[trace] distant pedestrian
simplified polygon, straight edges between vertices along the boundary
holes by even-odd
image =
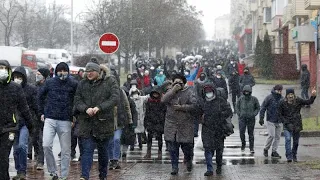
[[[271,94],[266,97],[261,106],[259,124],[262,126],[264,123],[265,112],[267,112],[267,124],[266,124],[268,132],[268,136],[263,153],[265,157],[268,157],[268,151],[272,144],[272,150],[271,157],[274,158],[281,158],[277,151],[280,140],[281,134],[281,121],[278,116],[278,110],[280,102],[283,98],[282,96],[282,92],[283,86],[281,85],[277,85],[272,88]]]
[[[300,112],[302,107],[306,105],[310,105],[313,104],[313,103],[316,98],[316,93],[317,93],[315,89],[312,90],[311,98],[307,100],[305,100],[295,96],[294,89],[286,89],[286,94],[285,98],[281,101],[279,106],[278,113],[279,118],[283,124],[284,129],[285,143],[286,155],[287,161],[288,163],[293,162],[291,161],[297,162],[297,152],[299,144],[300,133],[303,129],[302,120]],[[293,139],[293,143],[291,147],[291,144],[291,138]]]
[[[248,85],[252,88],[254,85],[255,87],[255,80],[253,76],[251,74],[248,67],[247,66],[244,70],[244,74],[240,76],[240,82],[239,80],[240,86],[240,90],[242,91],[244,87],[244,86]]]
[[[229,90],[231,91],[232,99],[233,109],[234,107],[234,113],[236,113],[235,109],[237,99],[241,98],[240,97],[240,88],[239,79],[239,75],[237,71],[233,71],[228,80]]]
[[[260,107],[258,99],[254,96],[252,96],[252,89],[250,85],[246,85],[243,89],[243,95],[241,96],[237,102],[236,107],[236,111],[239,118],[240,139],[242,143],[241,150],[243,152],[245,151],[246,143],[245,133],[246,129],[247,129],[249,137],[249,147],[250,151],[253,155],[254,151],[254,136],[255,118],[258,114],[260,109]]]
[[[304,100],[308,100],[309,99],[309,95],[310,79],[310,73],[308,69],[307,70],[307,65],[305,64],[304,63],[301,67],[302,71],[300,80],[301,88],[301,98],[306,99]],[[307,105],[305,106],[308,108],[311,106]]]

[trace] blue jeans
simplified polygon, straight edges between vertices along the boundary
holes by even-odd
[[[287,160],[297,159],[297,152],[299,144],[300,132],[289,132],[288,130],[284,130],[285,142],[286,156]],[[291,137],[293,140],[293,144],[291,148],[291,145]]]
[[[168,141],[168,143],[171,159],[172,168],[174,169],[178,169],[179,157],[179,148],[181,145],[181,148],[184,154],[184,158],[188,163],[188,161],[192,161],[194,153],[193,154],[193,150],[194,144],[192,143],[179,143],[175,141],[174,142],[170,141]]]
[[[52,151],[53,143],[56,134],[58,134],[60,144],[61,148],[61,178],[66,178],[68,177],[70,161],[71,161],[71,127],[71,121],[65,121],[57,120],[46,118],[45,120],[43,132],[43,145],[44,155],[46,159],[47,168],[49,173],[53,174],[57,174],[57,167],[55,159]]]
[[[97,146],[98,152],[99,173],[99,178],[106,178],[107,174],[108,160],[108,155],[107,151],[110,138],[103,139],[105,140],[100,140],[93,137],[88,137],[90,138],[81,138],[82,149],[83,153],[81,157],[81,159],[82,177],[89,179],[91,167],[92,167],[94,150]]]
[[[205,153],[204,153],[206,161],[207,167],[207,171],[211,171],[212,173],[213,169],[213,164],[212,159],[215,151],[209,150],[205,150]],[[216,151],[216,161],[217,167],[221,167],[222,165],[223,148],[218,148]]]
[[[120,140],[121,140],[122,129],[118,129],[114,131],[114,136],[109,141],[108,150],[107,148],[108,152],[108,156],[110,160],[118,160],[120,159],[121,149],[121,144]]]
[[[23,126],[18,133],[15,140],[14,141],[13,148],[14,152],[13,153],[15,164],[15,169],[16,169],[18,174],[26,174],[27,163],[27,159],[28,143],[29,134],[28,130],[26,126]]]

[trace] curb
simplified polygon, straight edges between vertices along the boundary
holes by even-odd
[[[320,137],[320,131],[301,131],[300,133],[300,137]],[[268,135],[267,131],[261,131],[260,130],[259,135],[265,136],[269,136]],[[285,133],[281,132],[281,136],[284,136],[284,134]]]

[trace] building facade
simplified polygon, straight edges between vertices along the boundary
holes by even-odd
[[[230,39],[231,38],[230,31],[230,14],[226,14],[226,15],[221,16],[215,19],[215,31],[214,40]]]

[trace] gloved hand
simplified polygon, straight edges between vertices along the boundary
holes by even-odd
[[[264,124],[264,119],[260,119],[259,122],[259,123],[262,127]]]

